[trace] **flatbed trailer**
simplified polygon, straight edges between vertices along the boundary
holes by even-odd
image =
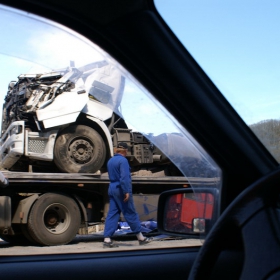
[[[105,221],[108,210],[109,201],[107,191],[108,193],[109,178],[107,174],[55,173],[36,173],[3,171],[2,174],[8,179],[9,185],[0,187],[0,238],[11,243],[16,243],[29,242],[41,245],[59,245],[66,244],[73,240],[77,233],[82,234],[90,234],[89,228],[90,224],[101,224]],[[216,178],[191,178],[167,176],[161,177],[132,176],[133,194],[135,204],[137,212],[140,213],[144,209],[144,217],[154,219],[156,219],[157,207],[157,200],[160,193],[167,190],[178,188],[185,188],[190,187],[190,182],[194,185],[201,187],[210,186],[216,184]],[[139,215],[141,220],[143,216]]]

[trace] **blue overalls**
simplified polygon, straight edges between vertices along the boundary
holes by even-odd
[[[120,154],[115,154],[108,162],[107,166],[109,175],[110,182],[108,192],[110,202],[109,209],[106,219],[105,224],[104,237],[111,237],[117,229],[120,216],[121,212],[122,212],[126,221],[134,233],[139,233],[141,230],[141,226],[139,218],[134,205],[132,194],[132,189],[130,171],[130,167],[128,162],[126,158]],[[129,199],[127,202],[123,202],[125,193],[129,193]]]

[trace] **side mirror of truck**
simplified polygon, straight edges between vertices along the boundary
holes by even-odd
[[[197,188],[193,189],[190,188],[186,189],[177,189],[164,192],[159,196],[158,209],[157,225],[160,233],[176,236],[183,236],[206,235],[212,227],[218,216],[218,190],[213,188]]]

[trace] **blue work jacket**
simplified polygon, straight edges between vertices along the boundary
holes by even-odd
[[[109,175],[110,183],[109,187],[121,187],[122,190],[124,194],[128,193],[132,193],[131,177],[130,172],[130,167],[128,161],[125,157],[120,154],[116,154],[108,161],[107,166]]]

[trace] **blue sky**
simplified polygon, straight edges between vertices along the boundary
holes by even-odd
[[[77,67],[81,66],[91,61],[101,60],[102,56],[97,51],[93,51],[91,44],[77,34],[74,37],[69,30],[59,25],[55,25],[51,24],[47,21],[42,21],[38,18],[22,12],[17,13],[13,10],[7,9],[1,10],[0,6],[0,62],[2,66],[0,69],[1,80],[0,78],[0,100],[3,100],[7,92],[8,83],[12,80],[17,80],[19,74],[48,72],[54,69],[59,69],[69,66],[71,60],[75,61]]]
[[[156,6],[163,17],[180,40],[242,117],[248,125],[267,119],[280,119],[280,31],[279,27],[280,19],[279,15],[280,7],[280,1],[265,0],[190,0],[156,0]]]

